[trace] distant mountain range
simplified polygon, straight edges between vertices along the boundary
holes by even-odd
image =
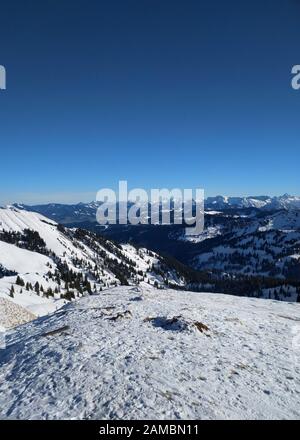
[[[206,209],[219,209],[242,208],[255,208],[267,210],[275,210],[284,209],[288,210],[293,209],[300,209],[300,197],[284,194],[283,196],[273,197],[268,196],[244,197],[223,197],[225,196],[208,197],[205,202]]]
[[[289,210],[300,210],[300,196],[293,196],[286,194],[276,197],[264,196],[234,197],[219,196],[209,197],[205,200],[205,208],[207,211],[212,210],[229,210],[243,208],[254,208],[265,211],[274,211],[282,209]],[[55,203],[35,205],[17,204],[12,205],[17,208],[37,212],[61,223],[66,224],[78,222],[95,221],[96,216],[96,212],[99,206],[99,202],[91,202],[89,203],[65,204],[59,204]]]

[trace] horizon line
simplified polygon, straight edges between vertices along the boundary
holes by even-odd
[[[70,205],[68,206],[84,204],[82,205],[97,203],[96,199],[90,199],[85,201],[81,200],[53,200],[52,198],[48,200],[24,201],[17,201],[5,200],[0,200],[0,207],[4,208],[10,206],[14,206],[18,205],[23,206],[27,206],[50,205]],[[241,198],[248,199],[271,198],[276,198],[291,197],[295,198],[300,197],[300,195],[285,193],[277,195],[264,194],[252,195],[229,195],[217,194],[213,196],[209,195],[203,199],[205,200],[221,197],[230,199]],[[91,193],[86,193],[87,195],[91,195]],[[66,195],[66,193],[63,194]]]

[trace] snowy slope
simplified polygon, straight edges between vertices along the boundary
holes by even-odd
[[[46,274],[49,270],[49,264],[53,264],[51,259],[43,255],[20,248],[11,244],[0,241],[0,264],[1,264],[8,269],[14,271],[18,273],[23,274],[30,272],[36,272],[42,274]]]
[[[296,230],[300,231],[300,212],[286,211],[281,211],[276,213],[268,218],[265,225],[259,228],[260,231],[270,230],[275,229],[273,230],[278,230],[287,231]]]
[[[0,208],[0,230],[9,231],[21,232],[28,229],[38,232],[40,236],[46,243],[48,249],[53,252],[59,257],[63,257],[65,253],[77,255],[79,258],[82,257],[82,253],[75,247],[73,245],[57,228],[57,223],[40,214],[33,212],[29,212],[24,210],[20,210],[14,207],[10,207],[6,208]]]
[[[130,245],[125,244],[118,247],[108,241],[109,246],[93,241],[93,237],[90,237],[89,241],[85,240],[87,237],[74,238],[70,230],[66,228],[64,234],[58,227],[57,223],[37,213],[18,209],[14,207],[0,208],[0,230],[14,232],[22,232],[26,229],[36,231],[45,242],[48,250],[52,252],[63,261],[67,263],[72,269],[76,269],[73,263],[74,258],[82,260],[88,264],[91,264],[102,259],[96,254],[104,252],[107,257],[121,261],[123,257],[135,262],[137,270],[149,271],[151,266],[158,263],[158,257],[155,253],[148,254],[146,249],[137,249]],[[17,256],[11,255],[12,267]],[[1,263],[1,247],[0,249],[0,265]],[[112,280],[115,281],[115,277],[111,276]],[[37,261],[41,257],[37,256]],[[26,271],[21,269],[21,273]],[[106,277],[109,278],[109,273]]]
[[[165,278],[174,285],[184,286],[185,280],[171,267],[164,265],[164,273],[160,270],[163,260],[160,256],[143,248],[138,249],[130,245],[118,245],[100,236],[81,229],[71,229],[65,228],[37,213],[21,210],[15,207],[0,208],[0,297],[10,301],[30,312],[28,316],[41,316],[54,311],[66,303],[66,300],[72,300],[86,295],[98,293],[104,289],[121,284],[131,284],[135,285],[143,281],[159,287],[165,284]],[[1,318],[5,314],[0,303],[0,324],[4,325]],[[9,316],[6,322],[14,323],[14,316]]]
[[[11,328],[18,324],[16,321],[16,314],[18,315],[23,308],[22,315],[27,316],[29,321],[38,317],[46,315],[55,311],[67,303],[66,299],[61,299],[56,294],[54,298],[41,295],[37,295],[33,290],[27,291],[22,287],[16,285],[16,276],[11,277],[7,277],[0,279],[0,326],[7,328]],[[42,276],[34,274],[29,274],[22,278],[27,282],[27,280],[35,281],[40,281],[46,289],[49,285]],[[10,290],[13,285],[14,287],[14,294],[13,299],[10,295]],[[6,301],[12,303],[11,309],[6,307]],[[13,305],[19,306],[19,309],[15,308]]]
[[[66,301],[55,298],[48,298],[36,295],[33,291],[26,291],[24,287],[16,285],[17,276],[0,277],[0,325],[9,328],[20,323],[19,316],[22,316],[22,323],[33,319],[40,316],[53,312],[66,303]],[[0,262],[5,268],[20,274],[24,283],[30,282],[33,286],[37,281],[46,288],[53,287],[53,283],[46,281],[46,275],[50,270],[50,266],[52,267],[51,271],[53,272],[55,265],[51,259],[38,253],[29,251],[7,243],[0,241]],[[14,285],[14,294],[12,298],[10,295],[10,289]],[[12,303],[10,307],[6,306],[8,302]]]
[[[5,302],[0,302],[0,325],[7,327],[13,326],[16,320],[17,310],[23,310],[22,314],[30,319],[53,312],[66,303],[65,300],[60,299],[60,294],[54,295],[54,297],[49,298],[42,294],[38,295],[34,292],[33,288],[37,281],[43,287],[45,292],[50,288],[56,288],[56,284],[47,277],[48,272],[54,273],[56,266],[55,262],[47,256],[21,248],[15,245],[0,240],[0,264],[6,269],[13,271],[20,275],[24,283],[29,283],[33,287],[27,290],[23,287],[16,285],[17,276],[11,276],[0,278],[0,296]],[[58,231],[56,223],[46,218],[39,214],[19,210],[13,207],[0,208],[0,231],[17,232],[22,232],[27,229],[38,232],[40,236],[44,239],[48,250],[55,253],[59,258],[63,256],[63,260],[70,262],[73,254],[78,256],[78,251],[66,237]],[[9,301],[16,305],[9,308],[5,307],[6,301]],[[13,285],[14,291],[13,297],[10,296],[10,290]]]
[[[234,297],[227,295],[156,290],[144,284],[138,287],[120,287],[106,291],[97,296],[87,297],[69,305],[49,317],[21,326],[7,335],[7,348],[0,351],[0,418],[21,419],[257,419],[300,419],[300,348],[298,343],[300,328],[300,305],[280,302]]]
[[[205,240],[202,252],[200,248],[197,256],[193,256],[191,263],[197,270],[217,270],[231,274],[239,274],[255,276],[265,276],[285,280],[293,280],[300,281],[300,267],[298,263],[300,259],[300,212],[280,210],[273,214],[266,214],[262,216],[252,216],[236,219],[223,217],[219,215],[215,216],[211,215],[211,226],[207,226],[203,233],[199,236],[198,242]],[[186,236],[181,238],[186,241]],[[215,231],[215,235],[210,232]]]

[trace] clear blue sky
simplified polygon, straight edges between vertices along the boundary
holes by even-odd
[[[292,65],[300,64],[300,0],[207,1],[195,0],[151,0],[69,1],[63,0],[23,1],[5,0],[1,3],[0,26],[0,64],[7,68],[7,91],[0,91],[0,203],[19,201],[30,203],[52,201],[67,202],[91,200],[100,187],[115,187],[119,180],[128,179],[130,187],[159,187],[204,188],[207,195],[300,194],[300,91],[295,91],[290,87]]]

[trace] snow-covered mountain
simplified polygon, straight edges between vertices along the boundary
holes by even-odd
[[[159,290],[143,283],[139,286],[109,288],[98,295],[83,298],[64,307],[48,317],[36,320],[6,334],[6,350],[0,350],[0,419],[9,419],[197,419],[299,419],[300,348],[299,339],[300,305],[225,295]]]
[[[290,210],[300,210],[300,197],[286,194],[282,196],[261,196],[239,197],[228,197],[224,196],[208,197],[205,201],[205,210],[218,210],[244,208],[254,208],[269,211],[279,210],[283,209]],[[62,224],[68,224],[80,222],[94,222],[96,218],[96,212],[99,206],[98,202],[91,202],[89,203],[67,204],[58,204],[54,203],[30,206],[22,204],[14,204],[16,208],[37,212]]]
[[[128,244],[120,245],[113,242],[91,232],[79,229],[68,229],[47,218],[40,214],[18,209],[14,207],[0,208],[0,298],[5,299],[1,302],[3,307],[10,301],[34,315],[39,316],[53,311],[65,304],[69,300],[89,294],[95,294],[109,287],[124,284],[136,285],[145,280],[150,284],[160,287],[164,285],[166,277],[169,283],[180,286],[185,282],[183,276],[173,267],[167,264],[162,257],[146,249],[138,249]],[[9,328],[9,318],[4,313],[6,324]],[[13,326],[16,316],[11,316]]]
[[[15,204],[14,207],[21,210],[27,210],[33,212],[37,212],[43,215],[60,223],[65,224],[77,222],[90,221],[95,221],[96,216],[96,212],[99,206],[98,202],[92,202],[90,203],[66,204],[52,203],[48,204],[36,205],[31,206],[23,204]]]
[[[227,197],[223,196],[209,197],[206,199],[205,204],[206,209],[221,209],[244,208],[254,208],[266,210],[272,210],[287,209],[285,210],[295,209],[300,210],[300,197],[285,194],[282,196],[276,196],[272,197],[268,196],[260,196],[238,197]]]
[[[100,251],[112,253],[109,259],[110,270],[102,275],[104,282],[98,283],[94,273],[89,283],[95,285],[94,290],[125,282],[135,283],[147,278],[152,283],[157,282],[158,286],[176,286],[183,289],[234,294],[278,299],[288,301],[300,301],[300,210],[283,209],[271,211],[249,207],[245,208],[205,210],[205,231],[198,236],[186,237],[184,225],[157,226],[149,225],[113,225],[109,228],[101,227],[95,221],[76,222],[69,228],[57,225],[56,221],[38,217],[42,214],[29,213],[30,217],[37,216],[38,222],[26,219],[27,228],[40,231],[41,244],[37,238],[24,236],[13,239],[21,241],[27,250],[36,251],[45,254],[43,246],[52,250],[45,227],[52,229],[55,258],[59,257],[61,264],[66,264],[74,270],[73,260],[84,260],[87,266],[95,264],[95,242],[105,248]],[[134,272],[132,264],[122,263],[120,272],[117,264],[111,262],[118,253],[123,258],[129,248],[129,260],[135,260],[137,255],[142,255],[151,262],[148,269],[144,267]],[[3,260],[2,268],[0,260],[0,276],[14,276],[13,267]],[[10,207],[7,212],[16,213],[24,220],[28,212],[22,208]],[[64,248],[61,243],[67,240],[69,250],[74,247],[74,240],[80,242],[62,258]],[[82,239],[88,248],[88,258],[81,255]],[[129,241],[137,245],[140,249],[123,245]],[[72,291],[74,293],[75,280],[78,288],[78,284],[73,275]],[[35,244],[32,249],[28,248],[29,241]],[[126,267],[130,269],[131,275],[124,273]],[[11,244],[11,238],[1,239]],[[100,257],[100,267],[105,262]],[[151,249],[156,252],[150,252],[144,249]],[[53,229],[57,236],[53,237]],[[78,259],[75,252],[79,253]],[[56,234],[62,234],[60,238]],[[56,251],[58,244],[60,248]]]
[[[202,235],[197,239],[202,246],[192,261],[195,268],[203,270],[216,270],[233,274],[240,274],[256,276],[276,277],[288,280],[292,279],[300,281],[300,212],[282,210],[270,215],[258,216],[250,216],[243,218],[238,217],[229,221],[224,222],[224,217],[218,214],[209,217],[213,226],[208,227],[213,233],[201,243]],[[181,240],[186,239],[182,235]]]

